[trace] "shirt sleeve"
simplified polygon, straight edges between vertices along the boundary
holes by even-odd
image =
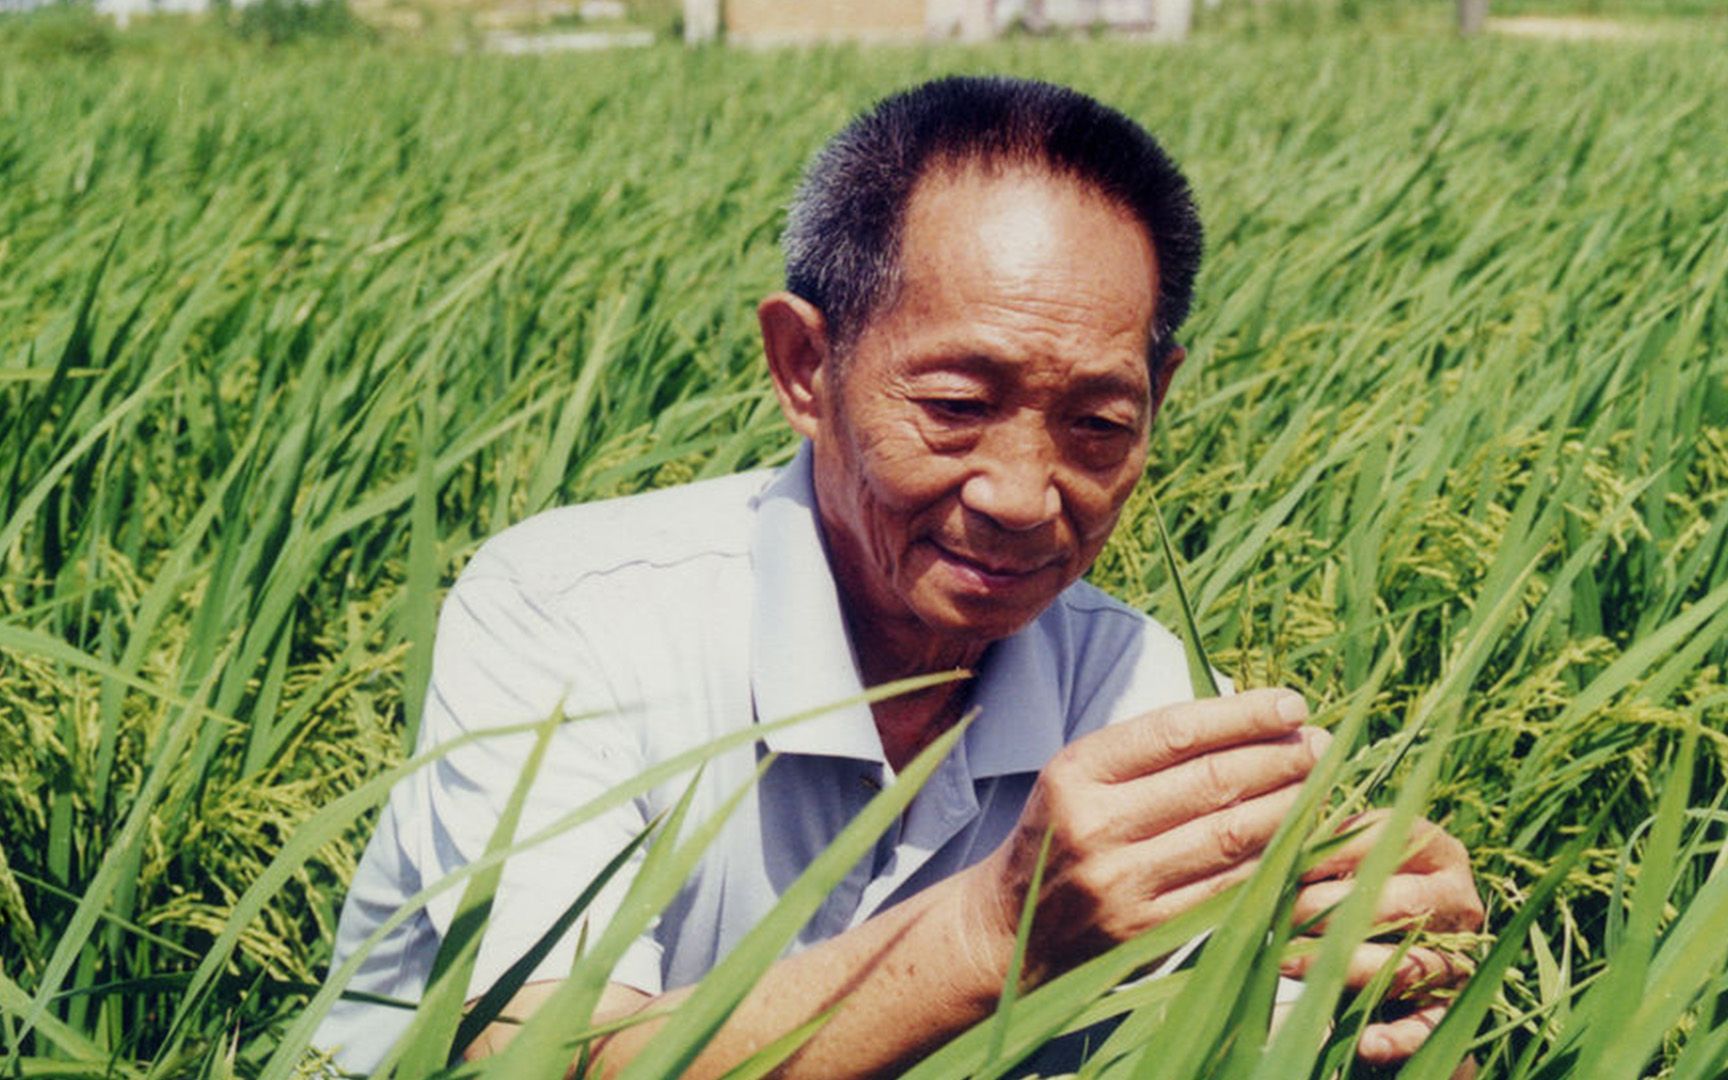
[[[558,727],[524,804],[515,839],[528,838],[642,771],[641,732],[619,711],[583,634],[552,602],[538,599],[507,576],[472,571],[485,565],[483,551],[443,604],[417,751],[424,752],[462,736],[540,720],[560,711],[571,720]],[[331,966],[339,966],[414,895],[483,854],[524,767],[535,736],[526,733],[478,738],[404,778],[394,787],[347,893]],[[646,826],[642,800],[632,800],[513,856],[505,863],[467,996],[478,997],[535,944],[608,862]],[[464,887],[455,884],[383,938],[365,957],[347,988],[414,1002],[423,995],[435,953],[448,931]],[[328,1012],[313,1040],[348,1071],[370,1072],[409,1025],[408,1010],[359,1001],[340,1001]],[[631,944],[611,978],[653,994],[661,988],[660,946],[646,933]],[[594,940],[614,915],[637,866],[634,862],[621,870],[588,909],[589,939]],[[561,980],[570,970],[583,924],[579,921],[532,971],[528,981]]]
[[[558,828],[572,813],[643,771],[642,740],[634,718],[621,713],[583,632],[553,599],[534,597],[509,578],[480,574],[461,579],[443,605],[435,646],[432,673],[419,739],[423,750],[464,735],[542,719],[559,712],[569,719],[556,730],[529,790],[515,837],[518,843],[546,830],[553,835],[507,860],[477,960],[469,997],[480,995],[535,944],[614,856],[648,826],[643,800],[629,800],[574,828]],[[416,790],[411,819],[397,824],[408,859],[427,885],[481,857],[524,770],[535,736],[526,733],[482,738],[449,753],[410,779]],[[660,991],[660,946],[646,933],[631,945],[612,978],[652,994]],[[610,923],[641,859],[639,855],[607,884],[585,913],[590,942]],[[579,920],[534,968],[529,981],[561,979],[569,972],[583,925]],[[440,938],[447,933],[463,889],[454,887],[428,904],[428,914]]]

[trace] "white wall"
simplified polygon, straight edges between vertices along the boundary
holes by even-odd
[[[156,13],[193,13],[205,11],[210,5],[209,0],[94,0],[92,5],[97,12],[112,17],[122,28],[134,16]],[[0,12],[21,12],[49,6],[57,0],[0,0]],[[252,0],[230,0],[234,7],[244,6]]]
[[[1151,25],[1155,0],[997,0],[995,14],[999,26],[1005,26],[1017,17],[1035,26],[1039,24],[1057,27],[1087,27],[1096,24],[1137,27]]]

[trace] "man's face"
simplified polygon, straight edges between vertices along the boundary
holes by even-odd
[[[819,422],[811,425],[816,489],[825,536],[853,625],[925,636],[935,652],[975,649],[1025,626],[1086,570],[1100,552],[1143,468],[1154,401],[1146,359],[1157,282],[1155,254],[1144,229],[1126,210],[1070,180],[1023,169],[989,172],[970,168],[937,172],[919,183],[908,208],[902,245],[902,285],[897,303],[875,317],[835,372],[831,361],[821,381]]]

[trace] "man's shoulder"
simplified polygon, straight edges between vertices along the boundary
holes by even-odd
[[[480,548],[461,575],[465,579],[487,577],[507,579],[536,593],[556,594],[594,578],[616,574],[634,568],[674,568],[705,559],[748,559],[757,498],[775,475],[772,470],[758,470],[648,492],[543,511],[491,537]]]
[[[1110,722],[1194,696],[1183,643],[1178,636],[1148,614],[1086,582],[1078,582],[1063,592],[1046,616],[1046,633],[1061,641],[1060,651],[1070,668],[1075,702],[1085,710],[1103,707]]]
[[[1156,641],[1160,648],[1180,647],[1180,640],[1153,617],[1082,579],[1061,593],[1046,616],[1053,614],[1075,628],[1110,639],[1120,638],[1125,640],[1147,634]]]

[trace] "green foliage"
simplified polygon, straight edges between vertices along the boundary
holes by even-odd
[[[40,58],[66,57],[86,60],[108,56],[116,48],[118,35],[111,21],[97,13],[87,3],[57,2],[32,11],[0,17],[0,49],[21,56]]]
[[[334,42],[369,43],[378,40],[378,32],[354,15],[346,0],[260,0],[237,7],[227,2],[216,2],[208,12],[195,14],[148,12],[137,15],[123,28],[82,0],[58,0],[43,7],[19,14],[0,14],[0,56],[13,61],[73,60],[86,64],[122,56],[164,63],[223,53],[238,61],[255,49],[305,42],[327,47]]]
[[[1533,14],[1552,16],[1575,16],[1620,20],[1645,20],[1653,18],[1728,19],[1728,10],[1714,0],[1493,0],[1491,9],[1494,14],[1511,16]]]
[[[1157,496],[1208,658],[1239,685],[1296,685],[1341,732],[1310,818],[1293,824],[1271,864],[1297,866],[1307,827],[1369,802],[1439,817],[1472,848],[1499,940],[1421,1069],[1439,1076],[1470,1045],[1491,1076],[1558,1077],[1582,1060],[1610,1075],[1719,1076],[1728,1058],[1728,876],[1722,869],[1728,732],[1728,531],[1728,133],[1728,51],[1714,22],[1681,39],[1567,45],[1334,29],[1300,40],[1267,23],[1171,51],[1111,42],[1020,41],[997,51],[640,52],[543,59],[212,48],[176,65],[119,49],[97,67],[17,44],[71,9],[0,20],[0,841],[0,1055],[62,1074],[249,1075],[294,1068],[345,883],[416,711],[438,591],[484,537],[538,509],[782,461],[789,449],[753,341],[752,303],[778,283],[775,231],[799,166],[827,133],[878,94],[936,72],[990,68],[1067,81],[1121,106],[1160,134],[1194,178],[1212,234],[1183,372],[1158,423],[1148,479],[1092,576],[1175,627],[1185,622],[1151,510]],[[928,1065],[925,1076],[1003,1071],[1058,1031],[1125,1014],[1090,1076],[1168,1064],[1194,1075],[1283,1073],[1295,1046],[1338,1062],[1371,1002],[1309,1007],[1270,1058],[1257,1041],[1287,882],[1273,873],[1181,923],[1022,996]],[[1228,926],[1191,971],[1114,996],[1107,989],[1206,925]],[[739,981],[709,992],[659,1053],[681,1062],[735,999]],[[632,918],[650,919],[692,851],[659,838]],[[1316,966],[1322,981],[1365,920],[1344,911]],[[776,951],[776,924],[746,958],[746,980]],[[449,1043],[451,1013],[426,1021]]]
[[[254,0],[233,10],[228,19],[235,33],[241,38],[275,46],[303,40],[371,36],[371,30],[353,15],[346,0]]]

